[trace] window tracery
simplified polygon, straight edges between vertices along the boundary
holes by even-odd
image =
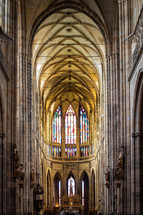
[[[77,157],[77,153],[79,153],[78,156],[83,157],[88,157],[89,155],[89,123],[87,115],[85,109],[81,106],[80,105],[79,119],[79,123],[77,128],[77,120],[75,112],[71,104],[70,104],[68,108],[64,117],[65,125],[64,123],[65,129],[65,136],[64,140],[65,146],[63,146],[57,145],[62,143],[62,135],[61,114],[61,106],[58,106],[53,117],[52,122],[52,143],[51,152],[53,157],[60,157],[64,156],[66,158],[73,158]],[[79,146],[76,146],[77,138],[77,134],[76,134],[79,130],[80,137],[78,141]],[[62,154],[62,150],[64,150],[64,154]]]
[[[71,158],[76,157],[76,147],[74,148],[67,148],[66,146],[65,151],[65,157],[67,158]]]
[[[76,116],[73,108],[70,104],[69,106],[66,113],[65,118],[65,144],[76,144]]]
[[[86,112],[82,106],[80,108],[80,141],[81,145],[83,143],[89,143],[89,123]]]
[[[56,111],[53,118],[52,123],[52,131],[53,129],[52,136],[52,142],[55,143],[60,143],[61,145],[61,107],[59,106]]]

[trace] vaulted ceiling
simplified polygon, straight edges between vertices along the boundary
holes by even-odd
[[[92,20],[82,13],[73,9],[68,8],[59,11],[55,13],[49,17],[40,25],[36,35],[33,41],[33,63],[35,70],[37,82],[40,88],[40,90],[47,105],[51,105],[53,101],[60,99],[67,93],[74,99],[86,100],[91,105],[96,102],[96,98],[99,93],[100,80],[102,73],[103,62],[105,57],[105,46],[103,37],[99,29]]]
[[[67,7],[66,8],[57,10],[41,22],[37,29],[34,37],[32,46],[33,66],[33,73],[36,79],[39,90],[43,101],[43,105],[48,109],[54,104],[56,105],[62,101],[69,101],[69,103],[73,101],[78,101],[86,106],[93,108],[99,101],[100,87],[102,83],[103,75],[103,71],[105,67],[105,39],[97,24],[81,11],[73,8]],[[100,4],[96,4],[94,0],[89,1],[91,2],[83,1],[78,1],[81,3],[89,3],[88,6],[94,9],[96,13],[105,25],[105,21],[99,8]],[[36,0],[37,6],[35,9],[35,13],[43,9],[40,7],[43,6],[45,1],[42,4]],[[27,17],[27,26],[29,25],[32,15],[29,20]],[[28,5],[30,5],[31,0],[27,6],[27,11],[29,10]],[[34,9],[31,9],[31,15]]]

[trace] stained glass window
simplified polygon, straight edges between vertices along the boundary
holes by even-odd
[[[84,207],[84,181],[82,179],[82,204]]]
[[[68,180],[68,196],[74,196],[75,194],[75,181],[73,177],[71,175],[70,178]]]
[[[61,181],[59,179],[59,206],[61,206]]]
[[[81,157],[85,157],[89,156],[89,147],[81,147]]]
[[[87,118],[87,115],[83,107],[81,105],[80,110],[80,141],[81,145],[83,143],[89,143],[89,122]]]
[[[59,106],[56,111],[53,118],[52,123],[52,142],[55,143],[61,143],[61,107]]]
[[[65,151],[65,157],[67,158],[71,158],[76,157],[76,148],[67,148],[66,146]]]
[[[72,106],[70,104],[69,106],[66,113],[65,118],[65,143],[68,144],[76,144],[76,116]]]
[[[53,146],[52,149],[52,153],[53,157],[61,157],[61,147]]]

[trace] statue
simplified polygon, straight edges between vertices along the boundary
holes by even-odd
[[[20,164],[19,175],[19,184],[22,188],[24,185],[24,180],[25,174],[23,164]]]
[[[34,193],[37,194],[43,194],[44,192],[43,187],[38,183],[34,188]]]
[[[114,173],[116,181],[116,186],[119,187],[120,187],[121,183],[121,181],[124,177],[124,169],[123,171],[124,165],[124,160],[123,153],[122,153],[119,151],[117,163],[115,169],[115,175]]]
[[[15,148],[14,151],[14,177],[17,178],[19,177],[19,173],[20,161],[19,154],[17,148]]]
[[[117,165],[121,168],[123,168],[123,154],[119,151]]]
[[[33,188],[34,187],[35,175],[33,166],[31,166],[30,175],[30,187]]]
[[[105,178],[106,180],[105,185],[108,189],[109,187],[110,175],[109,168],[108,166],[107,168],[104,172]]]

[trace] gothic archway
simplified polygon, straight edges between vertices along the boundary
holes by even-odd
[[[91,198],[92,202],[91,203],[91,207],[94,212],[95,208],[95,175],[94,170],[92,170],[91,181]]]
[[[59,208],[57,207],[61,206],[61,177],[59,172],[58,171],[55,175],[54,180],[54,204],[55,208]]]
[[[139,73],[135,91],[134,101],[133,114],[133,131],[132,135],[133,139],[132,146],[132,153],[134,160],[133,158],[132,167],[132,179],[134,183],[133,189],[132,191],[133,195],[132,198],[136,198],[134,200],[135,205],[134,206],[134,213],[139,214],[143,214],[143,203],[142,205],[143,199],[143,70],[140,70]],[[136,208],[135,206],[136,204]]]
[[[47,209],[50,210],[51,206],[50,208],[51,198],[51,178],[50,173],[48,170],[47,179]]]
[[[87,173],[84,171],[81,176],[80,182],[81,184],[81,193],[80,191],[81,195],[81,203],[84,208],[84,210],[85,212],[89,210],[89,179]]]

